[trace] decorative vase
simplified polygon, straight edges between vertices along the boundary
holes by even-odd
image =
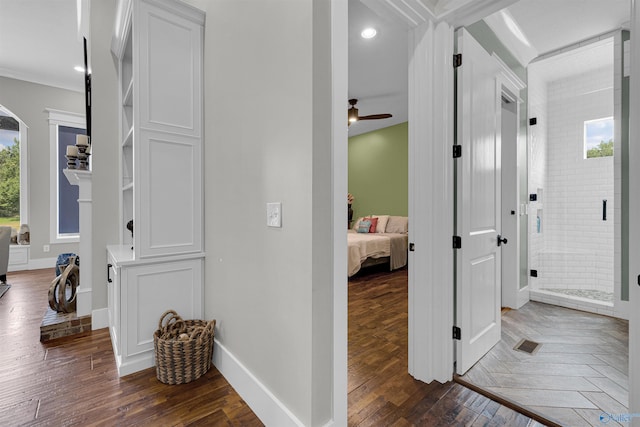
[[[28,225],[26,224],[21,224],[18,234],[18,244],[23,245],[29,245],[30,243],[30,230]]]

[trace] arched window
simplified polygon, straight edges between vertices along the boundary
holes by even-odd
[[[27,126],[8,109],[0,105],[0,225],[8,225],[18,230],[21,224],[28,224],[28,194],[27,171]]]

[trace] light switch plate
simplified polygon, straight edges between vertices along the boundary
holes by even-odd
[[[281,212],[281,202],[275,202],[271,203],[267,203],[267,227],[275,227],[279,228],[282,227]]]

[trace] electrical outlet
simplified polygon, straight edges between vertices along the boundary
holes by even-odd
[[[43,245],[43,252],[47,253],[48,252],[50,251],[50,245]]]
[[[278,228],[282,226],[281,219],[281,205],[280,201],[275,203],[267,203],[267,227],[276,227]]]

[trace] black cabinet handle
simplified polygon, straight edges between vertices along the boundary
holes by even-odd
[[[107,264],[107,279],[108,283],[112,283],[113,281],[110,277],[110,270],[113,266],[114,265],[110,264],[111,263]]]
[[[603,199],[602,204],[602,220],[605,221],[607,220],[607,200],[605,199]]]
[[[501,246],[503,244],[507,244],[508,242],[507,238],[504,238],[500,235],[498,235],[497,238],[497,246]]]

